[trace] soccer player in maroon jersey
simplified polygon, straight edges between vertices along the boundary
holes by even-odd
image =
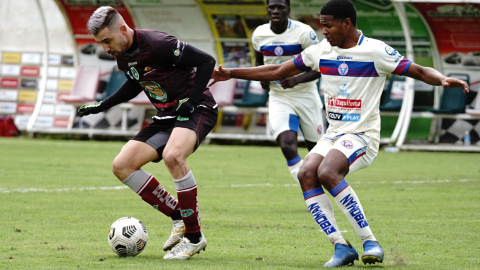
[[[186,165],[186,158],[194,152],[201,142],[213,128],[217,119],[217,105],[213,97],[206,87],[215,65],[215,59],[208,54],[164,32],[130,28],[119,13],[113,7],[101,6],[91,16],[87,25],[95,40],[102,45],[105,52],[115,57],[119,68],[125,73],[128,79],[118,91],[100,103],[86,104],[79,108],[80,116],[98,113],[135,97],[143,90],[157,110],[152,123],[141,131],[131,140],[125,144],[113,162],[112,170],[116,177],[139,195],[145,201],[173,220],[172,234],[163,246],[164,251],[172,249],[163,259],[187,259],[205,249],[207,242],[201,231],[196,182],[191,170]],[[174,181],[178,197],[178,200],[168,193],[152,175],[140,168],[149,162],[159,162],[162,158]]]

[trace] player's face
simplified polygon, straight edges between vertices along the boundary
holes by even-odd
[[[285,0],[270,0],[269,3],[266,8],[267,14],[272,24],[276,24],[281,25],[285,24],[288,20],[288,16],[290,12],[290,9],[287,5],[287,4]]]
[[[128,48],[127,49],[128,44],[126,36],[126,31],[122,31],[122,29],[116,30],[108,29],[110,28],[106,27],[100,31],[97,35],[94,35],[94,39],[100,44],[102,45],[104,51],[114,57],[122,56]]]
[[[320,15],[320,24],[324,27],[322,32],[325,37],[331,46],[337,46],[341,47],[344,42],[347,35],[347,32],[345,28],[345,21],[339,20],[335,20],[333,15]]]

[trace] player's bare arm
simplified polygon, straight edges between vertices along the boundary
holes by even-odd
[[[255,62],[256,66],[260,66],[264,65],[264,63],[263,54],[261,52],[255,51]],[[268,90],[269,90],[270,81],[262,81],[260,82],[263,89]]]
[[[292,88],[298,84],[312,81],[317,79],[321,77],[321,73],[313,70],[309,71],[300,75],[294,76],[281,81],[281,85],[284,89],[291,88]]]
[[[463,93],[469,92],[468,84],[464,81],[459,79],[445,76],[438,71],[432,68],[428,67],[424,67],[414,63],[412,63],[405,74],[407,76],[415,79],[420,80],[432,85],[440,85],[448,88],[463,87]]]
[[[282,80],[293,76],[303,72],[297,68],[294,63],[292,59],[288,61],[278,65],[265,65],[257,67],[247,68],[235,68],[225,69],[221,64],[213,71],[212,76],[213,81],[208,85],[210,86],[219,81],[224,81],[233,78],[250,80],[261,81],[267,81]]]

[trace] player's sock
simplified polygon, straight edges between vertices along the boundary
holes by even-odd
[[[176,211],[175,210],[171,216],[170,216],[172,220],[182,220],[181,213],[180,215],[180,211],[178,208]]]
[[[343,181],[334,188],[328,192],[334,197],[335,201],[344,214],[345,214],[354,228],[358,236],[359,236],[363,243],[368,240],[377,241],[372,232],[370,228],[359,200],[355,192],[354,191],[344,179]]]
[[[185,237],[189,239],[192,243],[196,244],[200,242],[200,238],[202,237],[202,233],[199,231],[200,232],[192,233],[185,233]]]
[[[291,174],[295,181],[299,184],[298,173],[303,163],[303,161],[299,155],[297,157],[291,160],[287,160],[287,162],[288,168]]]
[[[181,179],[173,179],[177,192],[178,200],[180,208],[180,212],[185,225],[185,229],[186,235],[191,233],[195,233],[200,232],[200,219],[197,196],[197,188],[195,179],[192,172],[191,171]],[[193,239],[187,238],[194,243]]]
[[[175,211],[179,209],[178,202],[174,197],[167,192],[153,176],[142,169],[135,171],[121,182],[126,185],[139,195],[140,195],[143,200],[148,203],[161,212],[170,217]]]
[[[334,216],[334,212],[332,204],[322,188],[321,187],[306,191],[303,194],[308,208],[312,214],[314,219],[321,229],[326,235],[332,244],[340,243],[341,244],[347,245],[347,243],[339,230]]]

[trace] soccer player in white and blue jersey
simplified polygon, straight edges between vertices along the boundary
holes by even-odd
[[[359,199],[352,188],[345,180],[345,176],[370,165],[374,160],[379,150],[380,126],[379,104],[387,74],[399,74],[423,81],[432,85],[440,85],[444,87],[463,87],[464,92],[468,92],[468,85],[465,81],[444,76],[435,69],[421,66],[410,61],[382,41],[366,37],[356,28],[356,10],[350,0],[331,0],[322,7],[320,14],[320,22],[323,26],[324,41],[308,48],[293,60],[281,64],[243,69],[224,69],[220,66],[212,74],[213,82],[233,78],[256,80],[281,80],[310,69],[319,71],[325,84],[325,91],[327,119],[330,124],[325,134],[307,156],[298,174],[306,203],[318,225],[335,247],[335,252],[331,260],[326,263],[324,267],[338,267],[353,264],[359,257],[354,247],[344,239],[336,223],[332,205],[323,188],[333,196],[337,205],[346,216],[362,241],[364,250],[362,257],[364,263],[382,263],[384,258],[384,252],[371,230]]]
[[[313,148],[324,132],[322,109],[323,109],[318,90],[317,83],[320,73],[315,71],[308,71],[302,74],[280,81],[261,81],[263,89],[269,90],[269,121],[271,125],[273,135],[281,148],[291,174],[295,181],[299,183],[297,175],[303,163],[303,159],[299,155],[297,149],[297,134],[300,128],[303,133],[306,145],[309,151]],[[279,64],[293,59],[308,47],[318,43],[317,36],[311,27],[300,22],[289,19],[290,7],[290,0],[267,0],[266,12],[271,22],[258,26],[252,36],[252,44],[255,51],[256,62],[257,66],[268,64]]]

